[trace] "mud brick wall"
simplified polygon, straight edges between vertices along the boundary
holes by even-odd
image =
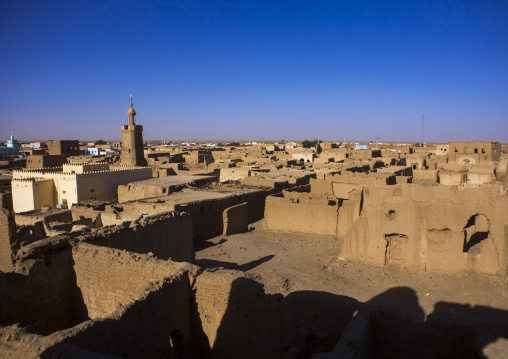
[[[16,232],[16,227],[13,213],[6,209],[0,208],[0,271],[4,272],[8,272],[13,270],[13,261],[12,256],[13,252],[11,246],[15,240]]]
[[[359,219],[351,227],[345,236],[342,255],[352,260],[380,266],[393,266],[421,271],[434,271],[453,272],[469,270],[500,275],[505,267],[507,258],[503,254],[508,246],[505,236],[505,224],[508,218],[508,202],[504,200],[465,200],[457,202],[445,199],[441,200],[434,199],[422,202],[403,197],[386,197],[376,201],[369,201],[364,207]]]
[[[263,292],[262,285],[252,280],[227,271],[220,271],[212,273],[205,272],[197,277],[195,285],[195,308],[193,312],[193,337],[196,341],[193,345],[193,356],[201,358],[286,358],[304,357],[313,352],[330,351],[338,341],[356,309],[357,302],[351,298],[316,292],[305,292],[293,293],[284,298],[280,295],[268,295]]]
[[[96,233],[80,237],[83,241],[97,245],[140,253],[151,253],[158,258],[163,259],[169,259],[180,262],[184,261],[193,263],[194,259],[193,234],[192,221],[190,216],[186,213],[167,212],[159,215],[145,218],[128,223],[127,226],[118,226],[100,229]]]
[[[19,323],[31,332],[46,335],[57,330],[71,327],[82,321],[87,319],[86,311],[79,292],[76,287],[76,280],[73,269],[73,262],[70,248],[64,244],[62,248],[57,248],[46,241],[40,241],[24,248],[24,253],[30,253],[28,257],[17,264],[16,273],[0,273],[0,324],[5,326]]]
[[[94,320],[85,328],[77,327],[75,332],[70,334],[70,342],[78,346],[97,352],[132,358],[190,357],[190,302],[192,294],[190,283],[189,272],[196,271],[196,266],[163,261],[150,257],[81,243],[73,248],[77,283],[83,294],[90,318],[108,317],[107,320]]]
[[[248,231],[248,208],[247,203],[244,203],[231,207],[225,210],[223,214],[223,224],[224,228],[223,231],[223,235],[230,235],[238,233],[243,233]]]
[[[336,235],[337,231],[337,221],[339,209],[338,201],[332,201],[329,206],[325,204],[320,200],[316,200],[315,205],[311,200],[299,203],[291,198],[287,198],[275,195],[267,198],[265,208],[265,219],[263,225],[263,229],[269,231],[297,232],[298,233],[309,233],[321,235]]]
[[[430,318],[424,323],[418,323],[396,313],[379,311],[372,311],[371,316],[372,333],[370,347],[370,356],[376,358],[394,358],[409,357],[417,359],[432,358],[438,359],[459,358],[473,358],[476,351],[476,331],[474,325],[466,319],[454,318]]]

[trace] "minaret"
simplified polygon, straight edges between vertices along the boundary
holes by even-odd
[[[122,140],[121,163],[122,165],[135,166],[146,166],[146,161],[144,157],[142,132],[143,130],[143,125],[135,125],[135,119],[136,113],[133,108],[132,95],[130,95],[131,100],[130,107],[127,112],[129,123],[122,126]]]

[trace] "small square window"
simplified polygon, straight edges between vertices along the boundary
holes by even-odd
[[[93,193],[94,191],[94,189],[91,189],[90,192]]]

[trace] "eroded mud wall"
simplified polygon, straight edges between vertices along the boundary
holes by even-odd
[[[339,209],[338,202],[335,200],[330,201],[319,198],[318,194],[314,200],[307,194],[307,199],[295,199],[283,197],[282,195],[271,196],[266,199],[265,214],[263,229],[269,231],[297,232],[298,233],[309,233],[321,235],[336,235],[337,231],[337,221]]]
[[[169,259],[180,262],[194,262],[193,234],[193,228],[191,217],[186,213],[167,212],[162,214],[141,219],[137,221],[130,222],[125,226],[121,225],[110,228],[103,228],[92,234],[81,237],[80,239],[86,242],[102,246],[140,253],[151,253],[158,258],[166,260]]]
[[[394,266],[422,271],[431,270],[448,272],[470,270],[493,274],[500,274],[505,266],[503,254],[506,246],[504,227],[508,219],[508,202],[504,200],[493,200],[489,201],[471,200],[467,201],[435,200],[422,202],[400,197],[386,197],[376,201],[370,201],[364,208],[359,220],[354,223],[345,237],[342,255],[352,260],[380,266]]]
[[[25,258],[19,259],[16,265],[16,272],[6,273],[0,273],[0,325],[19,323],[33,333],[48,334],[61,329],[70,327],[87,319],[87,314],[80,291],[76,288],[76,280],[73,269],[73,261],[70,248],[67,244],[60,248],[49,245],[41,241],[29,246],[25,249]]]
[[[97,319],[90,322],[86,327],[80,328],[69,334],[70,342],[77,346],[100,353],[132,358],[190,358],[190,303],[192,295],[189,272],[196,272],[196,267],[188,264],[163,261],[147,256],[84,244],[79,244],[73,248],[77,283],[81,290],[91,318],[105,317],[105,320]]]
[[[338,341],[342,333],[353,315],[357,302],[351,298],[317,292],[301,292],[293,293],[284,298],[280,295],[266,295],[261,284],[231,272],[224,271],[211,273],[203,272],[195,281],[195,300],[193,312],[193,352],[195,357],[218,358],[285,358],[306,357],[315,352],[326,352],[331,350]]]
[[[10,211],[6,209],[0,208],[0,271],[4,272],[8,272],[13,270],[13,257],[12,259],[13,252],[11,248],[12,244],[15,239],[16,231],[16,227],[14,218],[14,214]]]

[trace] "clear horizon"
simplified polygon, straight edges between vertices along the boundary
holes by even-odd
[[[315,139],[349,141],[420,142],[422,113],[425,113],[424,143],[474,140],[508,141],[508,1],[463,2],[392,2],[288,1],[266,2],[239,1],[231,4],[205,1],[51,1],[5,1],[0,5],[0,41],[3,51],[0,61],[1,90],[0,141],[6,141],[12,131],[20,140],[79,139],[121,140],[120,126],[126,124],[129,94],[133,95],[138,124],[144,125],[144,140],[228,140],[255,141],[263,138],[296,140]]]

